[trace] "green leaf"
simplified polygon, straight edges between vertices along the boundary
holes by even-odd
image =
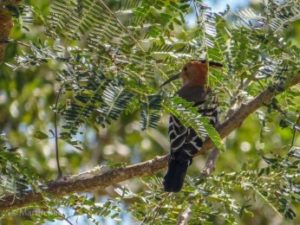
[[[221,137],[217,130],[211,125],[208,118],[202,117],[200,119],[208,135],[214,144],[216,148],[217,148],[221,151],[224,151],[224,145]]]
[[[35,133],[33,135],[34,137],[41,140],[49,138],[48,137],[48,135],[41,131],[35,131]]]
[[[160,118],[160,111],[161,107],[162,97],[161,95],[150,95],[149,97],[148,95],[145,101],[142,101],[141,108],[141,124],[142,130],[144,130],[150,127],[155,129]]]

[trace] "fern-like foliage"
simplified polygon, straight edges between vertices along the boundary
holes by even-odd
[[[213,13],[199,1],[183,1],[179,2],[167,1],[156,1],[150,5],[147,0],[139,1],[128,0],[119,2],[98,0],[86,0],[81,1],[57,0],[51,5],[46,32],[50,38],[56,40],[53,49],[47,49],[46,44],[32,45],[33,56],[19,58],[19,63],[24,65],[39,64],[46,62],[50,59],[64,64],[65,68],[61,74],[61,80],[64,86],[66,100],[61,109],[66,122],[62,136],[69,139],[75,135],[81,125],[96,120],[100,125],[105,125],[117,119],[128,106],[140,110],[142,130],[148,127],[155,127],[160,117],[159,111],[161,99],[150,96],[159,96],[156,84],[179,70],[187,60],[205,57],[224,63],[224,71],[212,71],[210,78],[210,85],[214,87],[219,96],[221,107],[224,112],[235,104],[239,104],[244,100],[258,93],[262,85],[266,85],[270,82],[281,82],[285,80],[283,73],[293,73],[298,67],[290,65],[291,60],[297,63],[296,50],[290,55],[286,44],[280,36],[279,28],[273,28],[274,21],[281,21],[279,27],[285,28],[282,24],[297,19],[297,7],[293,8],[293,0],[282,3],[275,1],[268,1],[264,11],[258,13],[252,9],[243,10],[237,13],[232,13],[229,8],[224,14]],[[195,13],[197,22],[193,29],[186,28],[184,15],[192,11]],[[230,25],[224,21],[228,16],[235,19],[234,25]],[[63,43],[78,47],[65,48]],[[278,47],[282,53],[282,57],[278,59]],[[251,85],[251,93],[244,92]],[[167,90],[169,92],[174,93],[174,88]],[[265,32],[270,33],[266,39]],[[178,31],[179,26],[182,31]]]
[[[70,71],[65,70],[63,75],[65,82],[63,88],[65,88],[66,92],[71,91],[73,96],[72,100],[67,103],[66,108],[63,112],[63,115],[66,121],[65,125],[62,127],[69,132],[64,132],[60,135],[67,139],[76,134],[78,130],[79,126],[83,124],[94,115],[95,111],[103,102],[102,94],[107,84],[107,82],[101,71],[95,72],[91,71],[87,71],[83,72],[77,76],[81,79],[77,80],[67,79],[75,75]]]
[[[102,72],[105,76],[101,78],[105,87],[98,87],[97,81],[93,90],[82,91],[83,87],[79,84],[68,85],[74,87],[71,102],[64,113],[67,123],[64,127],[70,131],[69,136],[74,134],[83,121],[96,114],[96,121],[103,125],[117,119],[124,110],[132,97],[142,99],[141,110],[142,128],[155,127],[160,117],[158,111],[161,98],[151,97],[156,95],[155,90],[146,88],[137,92],[141,85],[147,81],[153,82],[155,77],[159,74],[166,76],[166,69],[171,73],[177,68],[171,68],[168,62],[176,62],[178,47],[160,41],[163,36],[174,29],[175,24],[182,25],[184,21],[183,16],[179,20],[177,12],[182,15],[183,10],[188,10],[187,3],[165,3],[157,0],[149,9],[149,1],[123,1],[116,4],[114,2],[85,0],[81,1],[66,1],[60,0],[54,2],[51,8],[47,32],[52,37],[61,37],[69,41],[76,40],[83,43],[91,53],[95,54]],[[73,82],[79,77],[83,77],[81,72],[72,65]],[[164,14],[164,26],[158,24]],[[164,55],[173,55],[176,57],[161,57]],[[113,80],[116,76],[115,82],[110,82],[109,78]],[[118,81],[122,75],[122,84]],[[159,12],[163,9],[166,13]],[[88,61],[93,66],[94,62]],[[88,79],[93,79],[91,75]]]
[[[46,44],[32,45],[33,56],[20,58],[19,63],[24,65],[39,64],[46,62],[50,59],[64,64],[64,69],[61,76],[65,91],[65,104],[61,107],[66,123],[64,127],[63,137],[70,138],[75,135],[81,125],[95,120],[100,124],[104,125],[117,119],[128,106],[140,110],[142,128],[155,127],[159,120],[159,105],[162,101],[150,96],[159,96],[157,84],[175,72],[179,71],[182,65],[188,60],[203,57],[224,63],[224,71],[211,71],[210,84],[218,93],[222,110],[227,111],[234,104],[239,104],[246,99],[258,93],[261,87],[272,82],[282,82],[286,79],[284,73],[293,74],[297,69],[299,51],[288,47],[277,28],[272,25],[276,21],[281,21],[279,27],[284,28],[283,24],[297,19],[297,8],[292,0],[284,2],[268,1],[265,6],[265,10],[258,13],[252,9],[243,10],[237,13],[231,12],[229,8],[224,14],[213,13],[199,1],[183,1],[179,2],[167,1],[156,1],[150,4],[147,0],[139,1],[128,0],[119,2],[98,0],[86,0],[81,1],[57,0],[51,6],[46,31],[50,39],[56,39],[52,49],[47,49]],[[191,29],[185,26],[185,15],[193,10],[198,23]],[[235,20],[234,26],[224,21],[229,17]],[[175,89],[166,88],[166,92],[174,93]],[[77,45],[77,47],[64,48],[65,43],[71,46]],[[250,84],[251,92],[246,91]],[[278,53],[278,48],[283,53]]]
[[[143,130],[144,130],[151,127],[154,128],[155,128],[160,118],[160,113],[162,100],[162,96],[160,95],[150,95],[149,97],[148,95],[145,101],[141,103],[141,126]]]
[[[131,99],[133,95],[127,91],[126,91],[125,87],[115,82],[111,82],[111,83],[107,85],[103,93],[103,103],[99,108],[97,111],[101,114],[101,118],[98,122],[104,125],[106,123],[110,123],[111,120],[116,120],[124,109],[125,109],[127,105]]]
[[[275,1],[271,1],[269,11],[272,15],[272,19],[270,23],[270,26],[274,33],[279,33],[283,31],[288,25],[288,24],[292,22],[300,19],[300,7],[297,1],[289,1],[280,3],[280,2]]]
[[[37,66],[47,63],[56,66],[57,80],[62,91],[56,110],[62,114],[64,130],[59,135],[77,147],[77,142],[72,142],[80,127],[86,125],[109,125],[123,114],[139,111],[142,129],[156,126],[163,111],[177,117],[185,126],[193,128],[200,137],[210,137],[218,148],[222,148],[221,138],[205,117],[201,117],[195,108],[189,103],[178,97],[171,98],[178,88],[176,81],[162,90],[158,86],[175,72],[179,72],[183,64],[192,59],[205,58],[223,63],[224,67],[221,71],[209,68],[209,84],[218,95],[223,118],[246,101],[254,97],[271,84],[277,83],[282,84],[300,69],[300,52],[284,34],[293,21],[299,20],[299,4],[297,0],[278,1],[274,0],[264,1],[259,11],[253,8],[235,12],[228,9],[223,13],[214,13],[199,0],[186,1],[142,0],[107,1],[103,0],[57,0],[52,1],[46,21],[46,34],[45,41],[34,41],[28,45],[29,52],[17,58],[15,69]],[[239,171],[221,173],[204,180],[190,179],[182,192],[175,196],[171,196],[161,192],[161,181],[158,177],[145,184],[150,190],[144,194],[138,194],[122,191],[122,197],[139,199],[132,205],[131,210],[136,219],[147,224],[175,224],[180,211],[192,204],[191,224],[216,224],[224,222],[226,224],[239,224],[241,214],[250,214],[253,195],[260,198],[275,211],[289,218],[295,217],[291,204],[299,202],[299,150],[295,146],[286,156],[262,157],[268,165],[262,169],[245,167]],[[276,106],[272,102],[266,111],[261,110],[260,115],[279,111],[281,120],[289,123],[286,127],[296,132],[295,119],[299,112],[299,93],[295,90],[289,90],[277,98]],[[241,205],[234,195],[242,190],[246,194],[250,193],[249,205]],[[103,206],[104,211],[95,207],[92,212],[100,215],[113,216],[110,212],[115,209],[108,204]],[[187,27],[186,15],[194,13],[197,21],[194,27]],[[9,158],[10,153],[0,153],[0,164],[16,158]],[[73,204],[79,213],[89,213],[86,208]],[[80,198],[86,205],[93,205],[94,202]],[[262,123],[266,124],[266,118],[261,118]],[[74,198],[74,204],[79,198]]]
[[[23,193],[25,191],[30,189],[34,189],[37,185],[36,176],[32,169],[31,165],[26,165],[26,161],[22,161],[21,155],[17,152],[17,148],[11,148],[5,139],[5,135],[1,134],[0,139],[0,197],[9,194],[16,194],[16,196]],[[1,218],[2,214],[0,217]]]

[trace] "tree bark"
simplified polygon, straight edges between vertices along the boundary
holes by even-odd
[[[5,53],[5,49],[8,42],[9,35],[12,28],[13,28],[13,24],[11,12],[6,8],[7,5],[11,5],[15,6],[19,4],[22,1],[20,0],[3,0],[5,1],[0,1],[0,29],[1,27],[0,34],[0,65],[4,59]]]

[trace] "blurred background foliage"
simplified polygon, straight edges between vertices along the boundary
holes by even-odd
[[[234,1],[229,1],[229,7],[215,11],[224,1],[209,1],[210,8],[201,1],[103,1],[77,1],[73,0],[41,1],[27,0],[17,7],[7,8],[13,16],[14,23],[0,68],[0,126],[2,134],[0,197],[8,193],[20,192],[56,178],[54,116],[58,113],[60,161],[64,175],[75,174],[102,165],[111,168],[144,161],[169,152],[167,132],[168,111],[166,106],[173,101],[172,97],[180,84],[176,81],[164,90],[159,90],[159,85],[183,66],[189,60],[204,57],[224,63],[225,67],[222,71],[210,70],[210,85],[219,96],[222,119],[232,110],[259,93],[270,84],[283,81],[299,70],[300,24],[298,1],[245,1],[241,9],[236,9]],[[298,85],[278,97],[269,105],[260,109],[246,120],[241,127],[232,133],[224,143],[226,150],[219,156],[213,176],[204,181],[198,180],[199,172],[203,167],[206,157],[197,157],[189,171],[189,176],[185,189],[177,195],[164,194],[161,189],[161,172],[154,178],[134,179],[92,194],[74,195],[56,201],[51,199],[46,212],[37,213],[31,208],[26,211],[6,213],[2,218],[2,224],[69,224],[133,224],[175,224],[179,213],[189,204],[193,204],[190,224],[300,224],[299,189],[299,170],[297,164],[300,143],[299,126],[300,89]],[[59,90],[63,90],[57,105],[56,100]],[[291,182],[281,177],[295,176]],[[270,177],[270,181],[260,178],[261,174]],[[280,192],[287,188],[288,195]],[[293,165],[283,166],[291,160]],[[296,155],[292,160],[287,155]],[[295,186],[286,188],[287,183]]]

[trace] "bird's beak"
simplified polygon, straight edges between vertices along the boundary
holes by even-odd
[[[219,68],[223,67],[223,65],[222,64],[217,62],[209,61],[208,63],[210,67]]]
[[[179,77],[180,79],[180,74],[182,73],[178,73],[172,76],[166,81],[162,84],[159,86],[162,87],[174,80],[178,79]]]

